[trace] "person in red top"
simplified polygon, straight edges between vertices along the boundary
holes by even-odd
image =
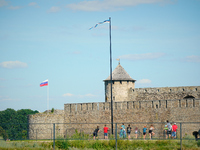
[[[177,126],[175,122],[172,126],[172,137],[173,139],[176,138],[176,132],[178,127]]]
[[[107,128],[105,124],[104,131],[104,135],[105,139],[108,139],[108,132],[109,128],[108,127]]]

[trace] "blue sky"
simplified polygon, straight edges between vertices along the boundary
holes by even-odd
[[[109,76],[109,45],[109,24],[105,23],[100,25],[96,28],[89,30],[90,27],[111,17],[112,33],[112,46],[113,70],[118,64],[117,58],[120,58],[121,64],[131,77],[136,80],[135,88],[155,87],[200,86],[200,16],[200,0],[87,0],[83,1],[77,0],[56,0],[52,1],[46,0],[16,0],[0,0],[0,111],[4,110],[8,108],[19,109],[29,109],[43,111],[47,110],[47,87],[39,87],[40,82],[49,79],[49,109],[64,109],[64,103],[71,103],[104,102],[104,84],[103,80]]]

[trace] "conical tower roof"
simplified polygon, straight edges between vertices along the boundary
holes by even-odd
[[[137,81],[133,79],[130,77],[130,76],[120,64],[120,62],[117,67],[116,67],[112,73],[112,80],[115,81]],[[110,75],[108,78],[103,81],[109,81],[110,79]]]

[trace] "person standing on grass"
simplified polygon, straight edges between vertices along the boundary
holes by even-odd
[[[132,129],[130,126],[130,123],[127,128],[128,139],[130,139],[130,136]]]
[[[126,138],[126,132],[124,123],[123,122],[121,127],[123,128],[123,138]]]
[[[96,126],[98,127],[94,130],[93,135],[93,139],[98,138],[99,126]]]
[[[165,125],[164,130],[164,137],[165,135],[167,140],[168,136],[167,133],[168,129],[167,125]]]
[[[108,139],[108,132],[109,128],[105,125],[104,130],[104,138],[107,139]]]
[[[175,122],[172,126],[172,137],[173,139],[176,138],[176,132],[178,127]]]
[[[135,137],[137,140],[138,132],[138,128],[136,126],[135,131]]]
[[[169,138],[171,137],[171,133],[172,127],[169,121],[167,119],[167,128],[168,126],[167,134]]]
[[[123,138],[123,135],[124,131],[122,127],[120,127],[120,131],[119,136],[121,138]]]
[[[153,132],[154,128],[152,124],[149,129],[149,135],[151,140],[152,138],[152,136],[156,133]]]
[[[146,133],[147,129],[146,126],[144,126],[143,131],[143,135],[144,141],[146,137]]]

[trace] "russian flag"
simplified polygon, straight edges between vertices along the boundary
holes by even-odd
[[[44,81],[40,84],[40,87],[47,86],[48,86],[48,79]]]

